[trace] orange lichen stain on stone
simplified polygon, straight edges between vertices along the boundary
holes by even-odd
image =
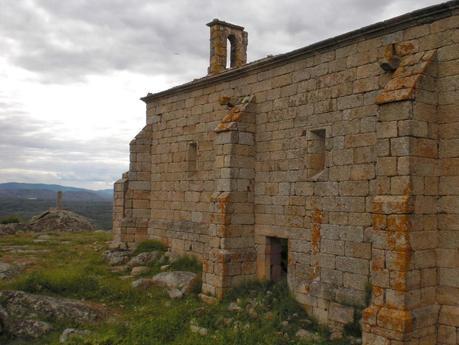
[[[396,77],[392,79],[386,84],[385,89],[385,90],[390,91],[414,88],[421,75],[411,75],[413,76],[401,77]]]
[[[323,213],[319,209],[315,209],[312,215],[312,220],[311,243],[311,251],[312,255],[318,255],[320,252],[321,230],[321,226],[323,219]],[[312,269],[310,277],[312,281],[319,276],[320,271],[319,260],[315,260],[312,257]]]
[[[436,158],[438,154],[438,151],[436,143],[435,144],[429,141],[425,141],[419,140],[418,143],[416,153],[418,156],[432,158]]]
[[[376,306],[373,305],[373,306],[368,307],[363,311],[362,316],[363,322],[369,325],[373,325],[372,326],[376,325],[377,315],[380,309],[380,307]]]
[[[396,45],[396,52],[400,55],[405,55],[413,53],[416,49],[416,46],[412,43],[414,42],[401,42],[397,44]]]
[[[379,256],[373,256],[371,263],[372,272],[373,271],[378,272],[383,270],[385,266],[385,259],[383,255]]]
[[[320,252],[321,226],[323,218],[323,214],[320,210],[316,209],[313,213],[312,218],[312,223],[311,242],[312,254],[317,254]]]
[[[225,123],[232,122],[237,122],[240,120],[241,116],[242,113],[240,108],[236,106],[231,109],[231,111],[223,118],[222,122],[227,122]]]
[[[384,294],[384,289],[380,287],[376,286],[372,286],[372,294],[374,299],[376,299],[380,297]]]
[[[410,100],[414,98],[414,88],[406,88],[404,89],[390,90],[384,91],[376,97],[376,103],[378,104],[382,104],[406,100]]]
[[[387,241],[389,248],[393,251],[394,255],[393,264],[397,270],[397,275],[392,284],[394,289],[398,291],[406,291],[407,289],[406,283],[407,277],[406,277],[410,266],[412,255],[412,251],[409,240],[409,232],[411,228],[411,223],[409,215],[399,215],[388,218]]]
[[[374,214],[372,215],[372,219],[373,229],[376,230],[384,230],[386,227],[386,216],[382,214]],[[373,208],[374,210],[374,207]]]
[[[217,201],[218,203],[218,208],[221,215],[225,215],[226,213],[226,209],[229,202],[230,197],[229,194],[226,194],[219,196]]]
[[[237,126],[236,123],[239,122],[243,113],[239,107],[235,106],[236,107],[231,108],[230,112],[227,114],[217,126],[215,130],[215,131],[219,132],[227,130],[231,130],[232,128]]]
[[[405,310],[400,310],[389,308],[381,308],[377,316],[377,322],[378,326],[391,330],[398,332],[404,333],[413,332],[413,319],[410,312]]]
[[[219,99],[219,104],[223,106],[224,105],[228,105],[230,103],[231,97],[229,96],[221,96]]]

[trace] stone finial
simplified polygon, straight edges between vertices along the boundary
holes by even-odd
[[[247,56],[248,34],[245,32],[243,27],[215,19],[206,25],[210,27],[210,65],[208,69],[208,74],[218,74],[230,68],[239,67],[247,63]],[[230,66],[227,66],[227,45],[229,41],[230,47]]]
[[[62,205],[63,193],[62,191],[58,191],[56,197],[56,208],[57,210],[61,210],[62,209]]]

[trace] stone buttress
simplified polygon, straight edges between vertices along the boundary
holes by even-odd
[[[435,260],[436,238],[436,207],[438,180],[438,159],[436,71],[435,50],[404,56],[399,66],[375,100],[379,106],[377,122],[376,166],[377,176],[376,194],[373,199],[372,210],[373,225],[371,270],[372,300],[371,305],[363,312],[363,343],[367,345],[436,344],[436,327],[439,307],[436,303],[436,264]]]
[[[203,293],[221,298],[226,290],[239,284],[244,281],[256,278],[256,254],[254,240],[254,226],[255,222],[254,211],[255,143],[255,114],[253,110],[253,96],[245,96],[234,101],[223,98],[222,102],[228,104],[229,112],[215,129],[216,135],[215,140],[216,158],[215,162],[216,190],[211,199],[209,233],[210,237],[208,261],[204,262],[203,275]]]

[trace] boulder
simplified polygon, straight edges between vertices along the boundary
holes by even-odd
[[[131,286],[136,289],[146,289],[152,286],[153,284],[152,279],[146,278],[141,278],[132,282]]]
[[[11,264],[3,262],[0,262],[0,280],[9,278],[17,274],[19,271],[18,267],[15,266]]]
[[[64,298],[59,298],[32,294],[21,291],[7,291],[0,291],[0,304],[10,317],[6,323],[10,322],[11,316],[18,320],[36,319],[40,319],[62,321],[77,323],[89,323],[94,322],[103,318],[105,314],[105,310],[100,306],[89,305],[80,301]]]
[[[179,299],[183,297],[184,295],[181,290],[175,289],[177,288],[172,288],[174,289],[168,289],[167,291],[169,298],[174,299]]]
[[[208,329],[203,327],[200,327],[194,324],[190,324],[190,330],[193,334],[194,333],[198,334],[202,336],[206,336],[208,333]]]
[[[39,215],[32,218],[29,226],[32,231],[42,232],[45,231],[62,231],[66,232],[89,231],[94,231],[95,229],[94,225],[85,217],[68,210],[60,209],[49,209],[49,210]]]
[[[32,319],[20,319],[18,320],[13,320],[8,323],[7,330],[8,333],[16,337],[38,338],[48,333],[52,330],[52,326],[48,323],[43,321]]]
[[[59,338],[59,343],[64,343],[71,339],[78,338],[84,338],[91,334],[91,332],[87,330],[82,330],[71,328],[66,328],[62,333]]]
[[[152,263],[158,259],[161,255],[162,254],[158,251],[154,251],[150,252],[145,252],[141,253],[134,257],[130,259],[127,265],[132,268],[132,267],[139,266],[145,266]]]
[[[105,260],[107,261],[109,265],[114,266],[119,266],[125,264],[129,261],[130,256],[130,252],[126,250],[116,249],[113,250],[105,251],[104,256]]]
[[[180,257],[179,255],[171,251],[167,251],[164,255],[165,261],[172,263],[178,260]]]
[[[232,312],[238,312],[242,310],[242,308],[235,302],[231,302],[228,307],[228,310]]]
[[[198,281],[199,278],[197,274],[191,272],[181,271],[173,271],[171,272],[162,272],[154,276],[151,280],[153,284],[158,286],[167,288],[171,294],[177,298],[179,294],[174,290],[177,290],[184,295],[190,292]]]
[[[133,267],[131,271],[131,276],[138,276],[143,274],[149,271],[149,267],[145,266],[135,266],[137,267]]]
[[[0,334],[3,334],[6,330],[6,326],[8,319],[8,314],[4,308],[0,306]]]
[[[296,333],[296,337],[308,341],[320,341],[320,336],[307,330],[303,329],[299,329]]]

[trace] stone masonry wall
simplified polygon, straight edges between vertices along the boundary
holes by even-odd
[[[237,79],[205,84],[201,87],[147,99],[147,122],[151,129],[151,167],[149,201],[148,237],[164,241],[174,252],[194,254],[204,262],[204,293],[219,296],[228,288],[250,278],[269,279],[269,237],[288,239],[288,284],[297,300],[322,323],[339,328],[350,322],[365,308],[364,344],[439,344],[459,344],[459,187],[459,135],[456,128],[459,124],[459,16],[456,8],[454,15],[436,21],[306,54],[281,64],[251,69]],[[215,130],[229,112],[232,100],[250,96],[251,130],[238,128],[222,134]],[[404,68],[387,73],[379,65],[392,45]],[[130,174],[127,195],[131,187]]]

